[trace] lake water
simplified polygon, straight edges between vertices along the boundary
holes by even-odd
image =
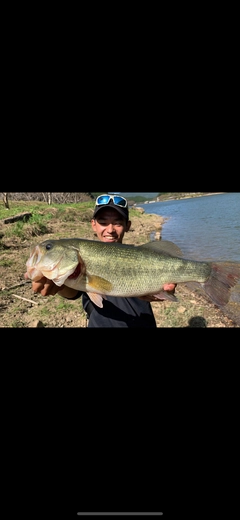
[[[198,197],[180,200],[142,204],[137,205],[143,207],[146,213],[157,214],[167,219],[163,225],[161,233],[162,240],[168,240],[172,241],[178,245],[182,251],[184,257],[202,261],[223,261],[240,263],[240,193],[226,193],[215,195]],[[240,325],[240,281],[231,291],[229,302],[222,311]]]
[[[158,214],[167,219],[163,226],[161,234],[163,240],[170,240],[177,244],[183,252],[184,256],[198,260],[206,260],[235,261],[240,263],[240,193],[226,193],[215,195],[198,197],[181,200],[176,200],[138,205],[144,208],[145,213]]]

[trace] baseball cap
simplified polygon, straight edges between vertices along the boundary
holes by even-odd
[[[98,214],[100,210],[107,208],[113,208],[123,217],[128,221],[129,219],[129,215],[128,204],[127,200],[123,197],[118,195],[111,195],[105,194],[97,197],[93,215],[93,219]]]

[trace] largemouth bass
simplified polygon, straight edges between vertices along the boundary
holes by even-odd
[[[180,250],[174,243],[166,241],[157,241],[138,246],[115,243],[105,243],[98,241],[79,238],[67,239],[46,240],[34,246],[26,263],[28,276],[33,281],[38,281],[43,275],[59,286],[65,285],[87,293],[92,301],[99,307],[103,306],[102,300],[108,296],[137,297],[148,295],[161,299],[171,299],[176,301],[176,297],[163,291],[163,285],[169,283],[197,282],[214,303],[220,306],[224,305],[229,301],[230,293],[230,288],[236,284],[240,277],[240,268],[238,264],[227,266],[220,262],[212,263],[183,258]]]

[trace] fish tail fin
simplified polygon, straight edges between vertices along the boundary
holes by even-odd
[[[223,306],[227,304],[229,300],[230,296],[230,289],[236,285],[240,277],[240,265],[231,263],[227,263],[212,263],[212,268],[211,273],[208,279],[205,283],[201,284],[205,292],[210,298],[213,302],[219,306]]]

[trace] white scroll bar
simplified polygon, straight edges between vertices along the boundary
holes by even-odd
[[[148,515],[155,516],[159,516],[163,515],[163,512],[78,512],[77,515],[84,515],[93,516],[98,516],[113,515],[118,516],[122,515],[127,516],[135,516],[139,515],[144,516],[150,516]]]

